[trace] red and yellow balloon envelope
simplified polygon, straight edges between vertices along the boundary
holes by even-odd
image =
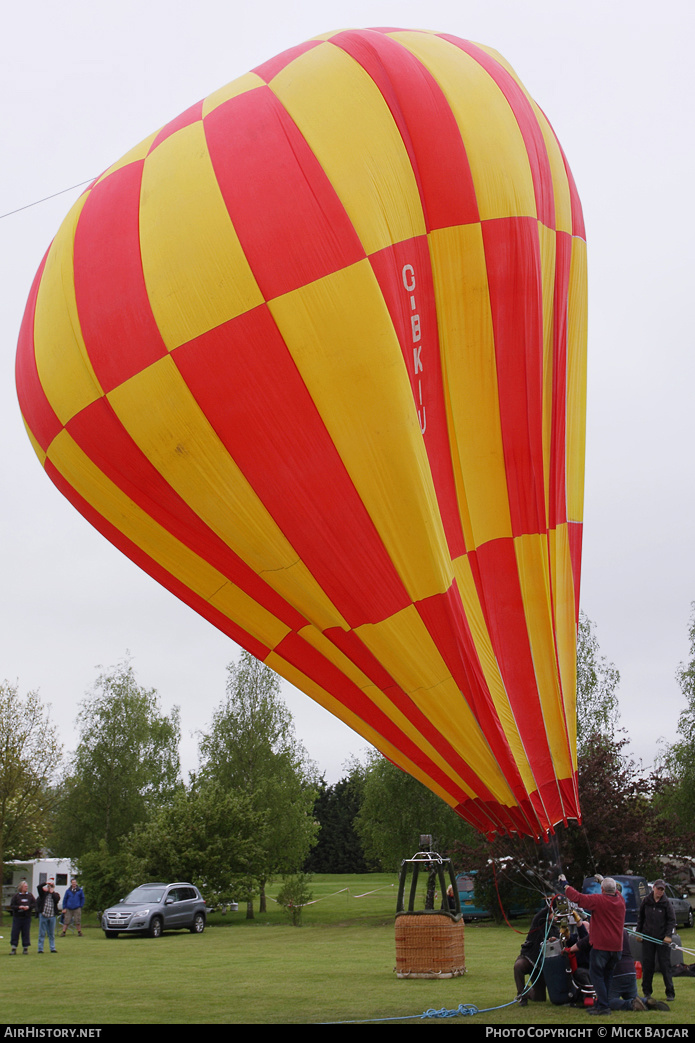
[[[188,109],[109,168],[75,203],[44,258],[31,291],[18,345],[17,380],[22,413],[37,454],[52,481],[90,522],[138,565],[235,641],[327,708],[482,831],[539,835],[576,816],[575,643],[581,552],[585,396],[586,270],[584,224],[573,179],[553,129],[502,57],[487,47],[434,32],[373,29],[338,32],[308,41],[265,63]]]

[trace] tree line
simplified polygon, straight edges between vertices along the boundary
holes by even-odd
[[[661,874],[660,856],[688,854],[695,844],[695,602],[689,627],[690,659],[678,667],[677,677],[686,702],[678,723],[678,737],[646,772],[627,755],[628,738],[621,726],[616,694],[620,673],[601,653],[593,623],[582,613],[578,632],[577,721],[578,781],[583,822],[560,825],[546,847],[518,838],[483,839],[427,788],[375,752],[346,764],[342,779],[328,786],[295,733],[291,714],[281,698],[279,677],[246,652],[228,666],[225,695],[206,731],[199,733],[199,769],[183,781],[179,760],[180,723],[178,707],[165,714],[156,691],[140,686],[128,659],[100,675],[79,707],[77,749],[65,758],[47,708],[34,691],[22,696],[18,684],[0,683],[0,861],[31,857],[45,847],[76,862],[93,908],[103,908],[146,879],[183,879],[197,883],[211,903],[245,902],[248,916],[265,909],[267,883],[274,877],[301,873],[395,871],[414,850],[421,832],[433,834],[438,851],[452,855],[459,869],[477,869],[480,888],[501,889],[491,859],[512,857],[518,863],[558,860],[571,880],[598,872]]]

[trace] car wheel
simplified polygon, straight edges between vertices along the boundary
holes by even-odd
[[[105,930],[104,933],[106,938],[114,938],[118,937],[118,931],[112,930]]]
[[[693,925],[694,917],[692,907],[688,913],[686,920],[683,927],[691,928]]]
[[[205,926],[205,916],[201,913],[197,913],[194,918],[194,921],[189,929],[191,933],[203,933]]]
[[[153,917],[149,927],[149,936],[153,938],[157,938],[161,936],[163,927],[162,921],[160,917]]]

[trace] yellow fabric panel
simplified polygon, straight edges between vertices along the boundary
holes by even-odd
[[[321,44],[300,56],[271,80],[270,86],[295,122],[332,183],[367,253],[371,254],[389,245],[426,233],[418,189],[405,146],[388,107],[375,84],[358,63],[330,43]],[[322,89],[316,89],[316,82],[322,82]]]
[[[571,773],[571,764],[567,747],[564,708],[558,683],[553,625],[551,613],[550,580],[547,537],[543,534],[529,534],[515,538],[514,542],[518,571],[544,727],[553,756],[555,776],[535,777],[539,786],[553,781],[555,777],[567,778]]]
[[[398,340],[369,262],[365,260],[269,302],[269,308],[337,450],[411,598],[415,601],[447,589],[451,578],[450,558],[438,510],[436,497],[408,377]]]
[[[527,792],[535,789],[535,782],[510,704],[492,645],[475,584],[468,557],[462,556],[453,561],[457,583],[483,674],[498,717],[502,726],[513,757]]]
[[[443,799],[451,806],[455,806],[457,801],[452,795],[435,783],[401,752],[366,722],[292,664],[283,659],[277,652],[271,652],[264,660],[265,664],[350,727],[384,755]],[[447,774],[451,776],[449,769],[430,747],[419,738],[418,746],[426,754],[437,760]],[[458,786],[468,797],[476,797],[475,793],[456,776],[451,787]],[[373,699],[378,689],[373,687],[363,693]]]
[[[168,572],[188,587],[191,591],[222,610],[231,618],[243,622],[242,626],[258,640],[271,646],[282,640],[288,628],[232,584],[221,574],[172,536],[124,494],[91,462],[64,429],[53,440],[47,455],[62,476],[94,509]]]
[[[439,328],[444,383],[452,445],[455,449],[453,460],[457,491],[462,517],[469,516],[471,531],[464,533],[468,550],[494,539],[511,537],[512,533],[499,407],[495,348],[481,228],[477,224],[433,231],[429,236]]]
[[[73,268],[74,236],[76,226],[88,195],[84,193],[76,202],[61,226],[50,248],[38,291],[34,324],[34,343],[36,364],[40,382],[51,406],[63,425],[84,408],[103,394],[86,351],[77,312]]]
[[[532,173],[522,134],[510,105],[493,80],[474,59],[454,45],[426,34],[403,32],[391,34],[426,66],[440,85],[459,127],[469,160],[481,220],[515,216],[537,216]],[[500,158],[501,142],[503,147],[504,163]]]
[[[140,209],[140,243],[144,276],[152,311],[166,346],[170,350],[263,303],[263,299],[230,219],[219,188],[207,148],[203,123],[199,121],[185,127],[165,139],[147,158],[144,165]]]
[[[570,552],[568,526],[563,524],[550,534],[550,556],[554,593],[555,621],[558,664],[562,688],[573,771],[577,767],[576,750],[576,654],[577,632],[574,608],[575,602],[575,591]]]
[[[572,234],[572,222],[571,199],[568,180],[564,162],[560,147],[554,133],[543,112],[535,102],[529,98],[539,126],[543,135],[552,177],[555,209],[555,225],[557,230]]]
[[[367,624],[355,629],[363,642],[431,723],[457,749],[474,772],[485,781],[496,798],[503,801],[513,798],[471,709],[455,683],[414,606],[410,606],[390,618],[375,624]]]
[[[347,625],[313,578],[232,459],[187,387],[171,356],[166,356],[110,392],[108,399],[122,424],[153,465],[195,513],[280,594],[321,628]],[[302,590],[302,603],[297,605],[297,590]]]
[[[546,525],[549,517],[549,509],[553,404],[554,357],[553,349],[555,308],[556,234],[554,230],[548,229],[539,221],[538,226],[541,272],[543,319],[543,348],[542,437],[544,480],[544,500]]]
[[[583,518],[585,463],[587,363],[586,353],[587,335],[587,292],[586,243],[576,237],[572,240],[572,251],[568,313],[568,340],[567,447],[566,465],[567,471],[567,516],[570,521],[581,522]]]
[[[153,143],[160,131],[161,128],[151,134],[128,152],[112,165],[97,179],[95,183],[100,182],[117,170],[131,163],[144,159],[147,155]]]
[[[215,91],[204,99],[202,110],[203,118],[220,105],[232,98],[266,84],[256,73],[248,72],[225,86]]]

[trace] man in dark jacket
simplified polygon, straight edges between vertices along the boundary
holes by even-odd
[[[674,910],[665,895],[665,882],[660,879],[654,882],[651,893],[642,901],[638,915],[637,930],[642,936],[643,993],[646,1000],[651,999],[654,971],[656,961],[663,977],[667,1000],[675,1000],[675,994],[671,970],[671,936],[676,926]]]
[[[11,954],[15,956],[21,933],[23,953],[27,955],[30,944],[30,932],[32,912],[36,905],[36,898],[29,892],[27,881],[22,881],[18,890],[12,898],[10,904],[10,909],[12,916],[11,941]]]
[[[555,923],[552,909],[544,908],[535,914],[526,938],[521,947],[520,953],[515,962],[513,971],[517,993],[517,1000],[521,1006],[526,1006],[529,999],[542,1002],[546,1000],[546,986],[542,971],[542,963],[539,957],[546,940],[559,937],[559,930]],[[526,975],[531,975],[531,982],[527,993],[525,981]]]

